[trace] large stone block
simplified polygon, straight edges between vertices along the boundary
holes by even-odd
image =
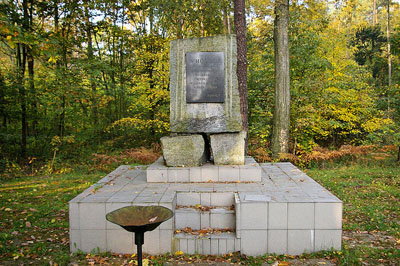
[[[171,41],[170,52],[170,87],[171,95],[170,114],[171,132],[193,133],[200,132],[209,133],[232,132],[240,132],[242,125],[240,111],[240,102],[237,77],[236,72],[237,56],[236,39],[235,35],[227,35],[214,37],[179,39]],[[194,88],[199,95],[193,96],[190,88]],[[218,95],[218,100],[212,99],[214,95]],[[192,65],[198,63],[199,69]],[[192,101],[200,97],[200,101]],[[187,90],[189,88],[189,94]]]
[[[169,166],[180,167],[201,166],[205,158],[205,143],[202,135],[196,135],[178,136],[170,136],[162,137],[161,140],[162,147],[164,159],[168,167]]]
[[[245,161],[244,150],[245,141],[246,133],[242,131],[243,132],[237,133],[213,134],[210,136],[211,140],[211,145],[213,153],[214,159],[214,163],[217,165],[243,165]]]

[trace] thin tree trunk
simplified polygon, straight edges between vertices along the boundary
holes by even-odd
[[[376,4],[376,0],[373,0],[373,25],[374,27],[377,23],[377,11]]]
[[[31,135],[37,136],[36,128],[38,123],[37,118],[37,103],[35,87],[34,80],[34,61],[32,49],[28,46],[26,47],[27,51],[27,61],[29,80],[29,88],[31,101],[31,105],[30,105],[32,109],[30,113],[31,113],[32,119],[31,130]],[[28,19],[29,27],[29,31],[32,31],[33,19],[33,0],[30,0],[29,15]]]
[[[387,3],[387,36],[388,62],[388,85],[391,86],[392,82],[392,73],[391,56],[391,52],[390,33],[390,0],[388,0]]]
[[[388,84],[387,101],[387,107],[388,115],[390,118],[390,88],[392,84],[392,71],[391,56],[391,52],[390,33],[390,0],[387,0],[387,46],[388,66]]]
[[[280,153],[287,153],[289,150],[289,140],[290,118],[290,85],[289,62],[289,41],[288,37],[289,15],[289,0],[277,0],[275,4],[274,38],[275,58],[275,102],[272,137],[272,152],[274,157],[278,157]]]
[[[93,61],[94,56],[93,55],[93,48],[92,33],[92,29],[89,17],[90,17],[89,11],[87,5],[85,5],[85,17],[87,36],[88,46],[87,50],[88,56],[88,61],[90,65]],[[91,97],[92,99],[92,117],[94,125],[98,125],[98,118],[97,99],[97,95],[96,97],[97,92],[95,78],[92,71],[88,71],[90,72],[90,81],[92,93]]]
[[[247,148],[248,139],[247,135],[248,127],[248,116],[247,93],[247,44],[246,33],[245,0],[234,0],[234,24],[236,33],[237,45],[237,70],[238,86],[240,98],[240,108],[242,120],[242,128],[246,133],[245,150],[245,154],[247,154]]]
[[[26,155],[27,131],[27,127],[26,118],[27,117],[26,110],[26,98],[24,84],[24,78],[26,62],[26,55],[24,45],[18,43],[17,45],[16,60],[18,72],[17,84],[19,93],[20,100],[21,114],[21,149],[20,153],[21,159],[24,159]]]
[[[17,44],[17,57],[18,79],[18,87],[20,96],[21,116],[21,159],[24,159],[26,156],[27,132],[28,131],[27,124],[26,96],[26,93],[24,85],[25,72],[26,66],[27,57],[26,44]],[[25,31],[28,31],[29,25],[28,8],[28,4],[27,0],[22,1],[23,11],[23,17],[22,26]]]

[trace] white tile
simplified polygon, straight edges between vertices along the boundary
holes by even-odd
[[[198,254],[203,254],[203,243],[202,239],[198,238],[196,238],[195,245],[196,245],[195,248],[195,253]]]
[[[213,228],[217,228],[222,229],[226,228],[233,229],[235,228],[235,217],[234,213],[220,212],[215,212],[215,210],[211,210],[210,217],[210,227]]]
[[[268,253],[282,254],[286,254],[288,253],[287,238],[287,230],[268,230]]]
[[[269,210],[268,217],[269,221],[268,225],[268,229],[287,229],[288,219],[287,211],[288,205],[287,203],[278,203],[272,202],[270,203],[269,204]]]
[[[200,215],[200,227],[203,228],[209,228],[210,226],[210,212],[202,212]]]
[[[164,254],[168,252],[172,253],[172,248],[173,234],[173,230],[160,230],[160,237],[159,241],[160,251],[161,254]]]
[[[239,181],[240,172],[239,171],[239,167],[237,166],[219,166],[219,174],[218,181],[221,182],[234,182]]]
[[[288,254],[291,255],[299,255],[305,252],[313,252],[314,248],[314,230],[288,230]]]
[[[219,255],[223,255],[227,253],[227,240],[223,238],[221,238],[220,240],[219,238],[218,245],[218,253]]]
[[[314,203],[288,203],[288,229],[314,229]]]
[[[342,203],[315,203],[315,229],[341,229],[342,227]]]
[[[70,244],[70,252],[74,252],[72,253],[78,252],[79,249],[81,249],[81,243],[80,236],[81,238],[80,231],[81,230],[77,230],[71,229],[69,231],[70,240],[69,238]]]
[[[186,227],[189,227],[195,230],[197,230],[201,229],[200,226],[200,213],[195,211],[181,211],[181,210],[175,212],[175,228],[178,229],[182,229]]]
[[[201,193],[190,192],[188,193],[182,192],[178,192],[177,195],[177,205],[184,206],[194,206],[200,204],[200,195]]]
[[[200,240],[202,241],[203,250],[201,254],[203,255],[207,255],[211,254],[211,239],[204,239]]]
[[[243,203],[243,201],[240,205],[241,211],[240,210],[241,222],[240,220],[241,237],[243,237],[243,229],[267,229],[268,227],[268,203]]]
[[[154,229],[156,230],[146,232],[144,235],[144,241],[143,248],[143,252],[153,255],[156,255],[160,253],[159,242],[160,232],[159,228]],[[137,252],[138,251],[134,252],[137,253]]]
[[[81,237],[81,250],[86,253],[95,252],[97,252],[97,247],[101,252],[106,251],[106,232],[103,228],[103,230],[84,230],[80,229]]]
[[[78,229],[80,228],[79,223],[80,218],[79,215],[79,203],[69,203],[69,228],[72,229]]]
[[[168,168],[168,182],[188,182],[190,181],[189,176],[190,174],[189,169],[170,168],[169,170]]]
[[[80,203],[79,211],[80,215],[79,214],[80,220],[80,229],[105,229],[106,222],[105,215],[105,204],[103,203]]]
[[[218,166],[209,164],[205,164],[207,165],[203,165],[201,173],[202,175],[201,180],[202,178],[202,182],[206,182],[210,180],[213,181],[218,181],[218,175],[219,177],[218,170]]]
[[[244,166],[245,167],[240,167],[240,181],[245,182],[254,182],[261,181],[261,171],[262,173],[261,167],[253,166],[252,167]]]
[[[199,203],[203,206],[211,206],[211,193],[200,193],[201,199],[201,203]]]
[[[168,180],[168,173],[167,169],[148,169],[147,168],[146,173],[147,182],[151,183],[154,182],[167,182]]]
[[[241,252],[244,254],[251,256],[258,256],[267,253],[267,249],[268,239],[267,230],[243,230],[242,229],[240,243],[241,241]]]
[[[233,238],[228,238],[227,241],[227,248],[226,253],[231,253],[235,252],[235,239]],[[239,239],[238,241],[240,241]]]
[[[213,255],[218,255],[219,253],[218,248],[219,242],[218,244],[218,239],[211,239],[211,249],[210,254]]]
[[[190,182],[202,182],[201,167],[191,167],[190,170]]]
[[[217,193],[217,192],[215,193],[211,193],[211,206],[231,206],[233,203],[234,205],[234,196],[233,192]]]
[[[180,239],[179,242],[179,250],[186,254],[187,252],[188,254],[188,239],[184,238],[185,239]]]
[[[241,239],[235,238],[235,252],[240,251],[241,251]]]
[[[106,230],[107,238],[107,251],[113,252],[116,253],[129,254],[133,253],[133,236],[134,234],[125,230]]]
[[[342,230],[315,230],[315,250],[313,251],[329,250],[332,248],[336,250],[341,250],[342,234]]]
[[[188,244],[187,253],[190,254],[195,254],[196,249],[195,244],[195,239],[188,239],[187,246]]]

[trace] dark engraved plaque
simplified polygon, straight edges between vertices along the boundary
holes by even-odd
[[[223,103],[225,98],[225,87],[224,64],[224,52],[188,52],[186,55],[186,103]]]

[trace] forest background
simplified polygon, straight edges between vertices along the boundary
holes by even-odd
[[[228,0],[169,1],[165,0],[113,0],[73,1],[69,0],[35,1],[31,0],[3,1],[0,5],[0,172],[41,171],[69,171],[76,165],[92,165],[111,158],[135,158],[140,161],[159,153],[159,138],[169,132],[169,44],[172,39],[234,33],[233,20],[233,4]],[[400,143],[400,13],[399,0],[345,0],[341,1],[293,0],[290,4],[290,23],[289,28],[290,50],[291,98],[290,153],[282,156],[280,160],[289,160],[301,165],[308,165],[315,159],[359,151],[359,147],[385,147],[396,152]],[[264,0],[247,0],[248,88],[250,153],[260,161],[269,161],[274,101],[274,44],[273,39],[274,1]]]

